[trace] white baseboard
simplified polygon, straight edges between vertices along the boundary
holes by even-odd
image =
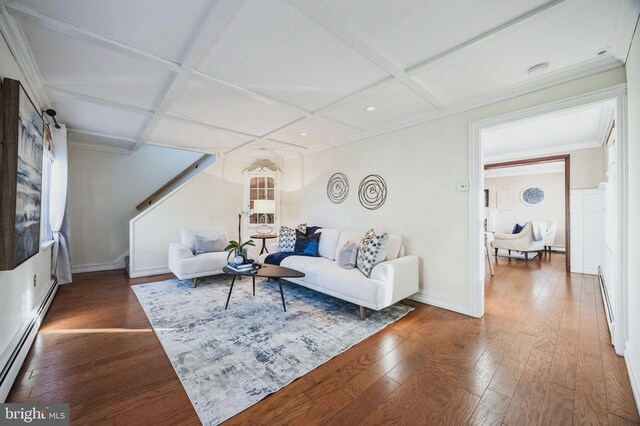
[[[43,294],[42,298],[33,310],[31,318],[27,319],[6,350],[0,356],[0,403],[5,401],[18,374],[33,342],[36,336],[43,318],[46,314],[54,298],[58,288],[57,280],[52,280],[49,289]]]
[[[100,263],[77,265],[72,266],[72,274],[80,273],[93,272],[111,270],[121,269],[125,269],[125,257],[129,255],[129,251],[127,251],[124,253],[113,262]]]
[[[637,409],[640,406],[640,349],[630,341],[626,341],[624,357],[626,364]],[[640,407],[639,412],[640,414]]]
[[[445,296],[437,295],[423,291],[421,291],[408,298],[416,301],[459,313],[467,315],[470,315],[470,307],[468,301],[463,301]]]
[[[598,271],[597,267],[585,267],[581,268],[579,267],[571,266],[571,273],[575,273],[591,275],[598,275]]]
[[[129,273],[129,278],[137,278],[150,276],[164,274],[172,272],[165,266],[160,267],[155,267],[139,269],[135,270],[131,269]]]

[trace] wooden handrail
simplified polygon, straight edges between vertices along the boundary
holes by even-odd
[[[139,211],[153,204],[159,197],[183,178],[190,173],[195,170],[205,161],[212,157],[212,154],[205,154],[199,159],[181,172],[165,184],[136,206],[136,209]]]

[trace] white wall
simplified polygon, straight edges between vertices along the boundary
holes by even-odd
[[[243,171],[248,164],[225,160],[219,160],[182,186],[136,217],[131,222],[131,257],[130,270],[131,276],[144,276],[167,272],[168,245],[172,242],[180,242],[180,228],[201,228],[222,226],[226,228],[230,239],[237,239],[238,216],[237,211],[243,207]]]
[[[638,406],[640,406],[640,270],[640,212],[640,195],[638,190],[640,186],[640,25],[636,30],[626,65],[628,101],[628,167],[629,179],[628,204],[628,294],[629,338],[625,355]]]
[[[285,192],[283,196],[283,224],[305,222],[326,226],[361,230],[371,227],[400,234],[404,237],[408,253],[421,257],[421,298],[430,303],[469,312],[469,240],[468,236],[469,208],[469,193],[456,191],[456,183],[469,181],[469,123],[475,121],[577,95],[625,82],[624,67],[614,70],[574,81],[463,113],[360,141],[317,154],[310,158],[285,161]],[[370,211],[360,206],[357,200],[357,189],[361,179],[372,172],[382,175],[388,183],[387,203],[380,210]],[[328,200],[325,192],[327,180],[333,172],[344,172],[350,180],[351,192],[344,204],[335,205]]]
[[[512,194],[512,210],[500,210],[496,218],[496,233],[510,233],[516,223],[523,224],[530,221],[557,221],[557,230],[554,245],[565,246],[565,188],[564,173],[549,173],[544,174],[490,178],[485,179],[484,189],[489,189],[489,208],[496,208],[496,195],[498,190],[510,190]],[[545,198],[543,202],[533,206],[523,203],[519,196],[524,188],[535,185],[545,190]]]
[[[51,264],[51,248],[40,249],[40,252],[12,271],[0,271],[0,357],[9,347],[10,343],[14,337],[21,329],[24,323],[32,318],[32,311],[38,301],[44,296],[51,285],[52,281],[50,274]],[[10,51],[4,39],[0,36],[0,77],[7,77],[19,80],[26,86],[26,81]],[[34,288],[34,277],[36,277],[37,284]],[[27,91],[31,94],[30,88],[26,87]],[[35,97],[31,97],[35,102]]]
[[[123,255],[129,250],[129,234],[128,221],[138,213],[135,206],[203,155],[198,153],[149,145],[145,145],[136,152],[128,155],[71,147],[69,154],[69,192],[70,254],[74,272],[120,268],[124,268]]]

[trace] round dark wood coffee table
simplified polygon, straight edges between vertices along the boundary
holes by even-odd
[[[249,271],[235,271],[227,267],[223,267],[223,272],[232,275],[232,281],[225,307],[225,311],[227,309],[236,278],[237,275],[246,276],[252,276],[253,284],[253,294],[255,297],[255,278],[260,277],[272,279],[277,279],[281,295],[284,310],[286,313],[286,306],[283,292],[281,278],[301,278],[305,276],[305,274],[301,272],[288,268],[275,265],[263,264],[260,269]]]

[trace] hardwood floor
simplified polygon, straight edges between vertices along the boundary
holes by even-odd
[[[414,312],[229,420],[227,424],[322,424],[326,425],[387,424],[553,425],[588,424],[632,425],[640,422],[623,359],[615,355],[610,340],[596,277],[564,273],[564,255],[545,256],[542,262],[498,259],[495,277],[486,277],[486,314],[481,320],[411,301],[405,302],[416,308]],[[73,424],[199,424],[194,410],[130,286],[167,277],[128,280],[123,271],[77,275],[75,283],[61,287],[10,394],[8,402],[70,402]]]

